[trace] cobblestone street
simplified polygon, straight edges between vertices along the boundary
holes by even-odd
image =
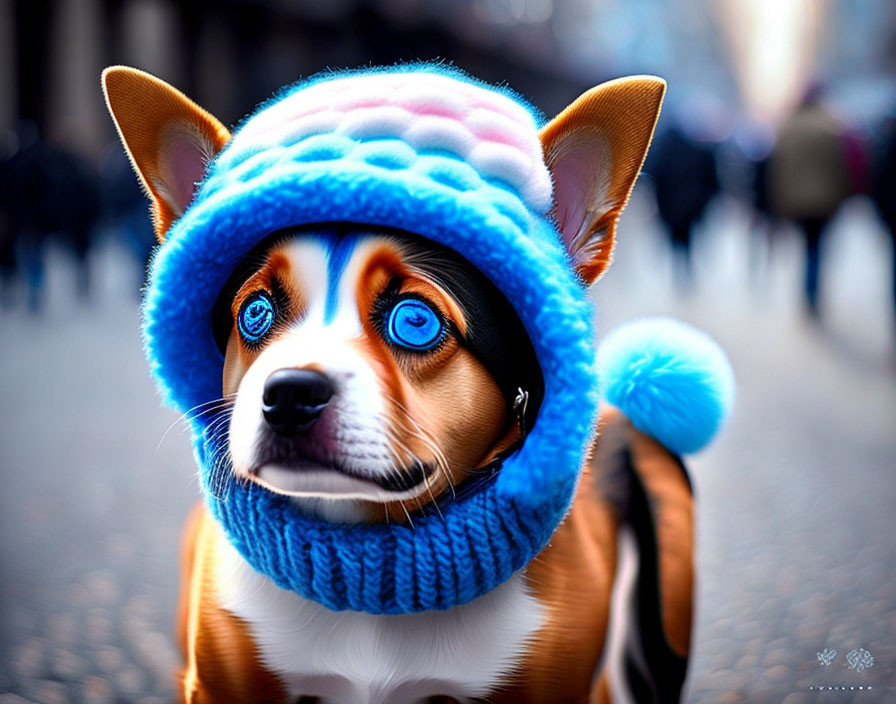
[[[732,422],[711,449],[689,460],[698,503],[698,614],[687,701],[702,704],[896,701],[896,517],[896,362],[884,239],[865,202],[850,203],[827,239],[821,325],[811,323],[800,314],[800,243],[785,237],[778,242],[771,265],[749,276],[747,263],[756,260],[737,208],[719,203],[696,242],[696,286],[686,294],[677,294],[662,239],[645,205],[637,198],[624,220],[616,264],[596,290],[601,335],[632,316],[670,313],[713,334],[730,355],[740,390]],[[0,463],[4,485],[0,505],[0,704],[84,702],[170,702],[179,657],[172,639],[180,530],[188,509],[199,496],[187,434],[173,411],[161,407],[140,348],[134,265],[110,245],[94,252],[95,285],[87,304],[72,299],[73,274],[59,253],[51,253],[46,310],[32,318],[19,306],[0,312]]]

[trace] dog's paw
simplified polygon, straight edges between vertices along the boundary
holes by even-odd
[[[692,327],[670,318],[650,318],[629,323],[612,332],[598,347],[598,367],[603,398],[624,412],[637,429],[655,438],[672,451],[681,454],[696,452],[706,446],[725,422],[733,405],[735,385],[733,372],[724,352],[708,335]]]

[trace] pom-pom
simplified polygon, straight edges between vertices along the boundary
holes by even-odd
[[[733,372],[727,358],[717,343],[704,333],[679,321],[665,318],[652,318],[629,323],[611,333],[598,348],[598,368],[603,398],[624,412],[637,429],[655,438],[672,451],[679,454],[696,452],[708,444],[727,419],[733,403],[735,387]]]

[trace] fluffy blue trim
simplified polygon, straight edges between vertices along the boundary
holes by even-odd
[[[611,333],[598,348],[598,371],[604,398],[624,412],[637,429],[654,437],[674,452],[681,454],[696,452],[707,445],[726,420],[733,404],[735,387],[733,372],[723,351],[710,337],[694,328],[672,319],[654,318],[629,323]]]
[[[409,145],[393,140],[350,140],[326,133],[286,146],[273,145],[251,153],[222,150],[187,213],[175,224],[154,262],[145,310],[146,349],[156,378],[168,402],[183,412],[220,397],[223,360],[213,340],[210,315],[215,299],[231,272],[254,245],[273,232],[291,226],[338,221],[403,229],[455,249],[486,274],[513,304],[532,341],[545,381],[545,395],[533,429],[520,451],[506,461],[494,481],[471,496],[446,505],[441,512],[415,518],[414,525],[338,525],[301,515],[290,500],[251,484],[235,483],[216,493],[214,457],[220,454],[220,435],[209,431],[215,415],[198,415],[193,419],[194,445],[208,504],[238,550],[251,565],[280,585],[332,608],[382,613],[401,613],[450,608],[486,593],[528,563],[543,548],[569,508],[595,420],[597,402],[591,306],[571,270],[559,236],[548,220],[531,211],[506,184],[471,173],[465,162],[445,152],[415,154]]]

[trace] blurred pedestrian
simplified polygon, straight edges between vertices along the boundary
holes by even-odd
[[[117,141],[108,147],[100,164],[105,213],[108,225],[114,229],[129,253],[136,259],[140,271],[138,283],[139,288],[135,287],[135,292],[142,290],[146,280],[149,263],[156,241],[149,209],[149,202],[139,186],[130,162]]]
[[[658,213],[667,229],[676,263],[677,279],[681,288],[686,289],[690,287],[693,279],[691,255],[692,233],[695,224],[703,215],[708,204],[719,191],[719,185],[714,148],[711,143],[692,138],[683,126],[676,124],[658,138],[652,149],[652,158],[648,169],[654,180]]]
[[[896,117],[890,119],[884,133],[883,143],[877,153],[878,157],[873,169],[870,186],[870,194],[877,207],[878,211],[892,242],[891,254],[892,258],[892,289],[894,324],[894,333],[896,333]]]
[[[768,275],[777,239],[778,225],[777,218],[771,203],[769,189],[769,165],[774,142],[774,132],[772,126],[764,121],[747,119],[738,126],[734,139],[742,175],[735,192],[747,210],[747,225],[750,239],[749,260],[750,281],[755,285],[764,287],[762,274]]]
[[[804,287],[806,310],[815,319],[819,313],[820,272],[822,267],[822,239],[824,232],[844,201],[853,192],[853,177],[849,160],[846,133],[841,123],[822,103],[823,90],[819,84],[809,89],[793,113],[781,124],[769,166],[769,183],[772,206],[779,217],[794,222],[805,240],[805,264]]]
[[[11,255],[26,283],[28,307],[34,313],[42,308],[45,273],[45,251],[50,236],[58,236],[74,256],[77,268],[77,293],[85,297],[89,287],[88,254],[92,236],[102,212],[102,206],[98,175],[90,162],[67,147],[42,139],[33,123],[24,120],[18,125],[14,149],[9,157],[0,161],[0,266],[7,279]]]
[[[93,238],[103,212],[102,195],[98,170],[91,161],[67,147],[57,146],[54,151],[54,182],[59,221],[56,231],[62,242],[74,257],[76,268],[76,292],[82,299],[87,297],[90,285],[90,276],[88,255]]]
[[[34,313],[42,308],[44,279],[44,252],[47,239],[56,222],[54,201],[48,187],[52,171],[52,151],[39,137],[36,126],[29,121],[21,121],[17,127],[17,149],[5,164],[2,206],[14,249],[17,266],[26,284],[28,308]]]
[[[18,137],[10,130],[1,130],[0,135],[0,303],[6,307],[12,302],[12,293],[18,277],[16,262],[16,232],[10,215],[13,172],[12,158],[18,149]]]
[[[4,306],[8,306],[12,299],[12,293],[17,277],[17,273],[15,261],[15,242],[14,233],[10,225],[9,219],[2,207],[0,207],[0,302]],[[4,165],[0,164],[0,172]]]

